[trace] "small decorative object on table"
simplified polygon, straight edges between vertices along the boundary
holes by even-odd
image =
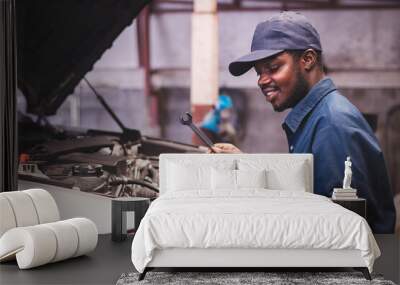
[[[122,241],[126,239],[127,235],[126,220],[126,212],[134,211],[135,218],[135,230],[137,230],[141,221],[147,210],[150,204],[150,199],[141,197],[123,197],[119,198],[112,199],[112,241]]]
[[[343,183],[343,187],[341,188],[334,188],[333,194],[332,195],[332,199],[351,200],[358,199],[357,192],[357,190],[351,187],[352,171],[351,169],[352,163],[349,156],[348,156],[345,162],[345,167]]]
[[[332,201],[340,205],[345,208],[350,210],[356,213],[365,218],[366,218],[366,200],[358,197],[357,194],[357,189],[352,188],[351,185],[352,173],[351,166],[352,168],[352,163],[349,156],[348,156],[345,162],[345,167],[343,183],[343,188],[334,188],[332,196]]]

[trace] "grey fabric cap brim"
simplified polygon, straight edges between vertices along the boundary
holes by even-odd
[[[253,67],[255,62],[262,59],[272,56],[284,51],[285,50],[256,50],[246,55],[241,57],[235,61],[231,62],[229,65],[229,69],[230,73],[234,76],[239,76],[245,73]]]

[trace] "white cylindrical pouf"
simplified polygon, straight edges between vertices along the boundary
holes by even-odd
[[[0,193],[0,237],[6,232],[10,229],[15,228],[16,226],[16,221],[13,210],[10,203],[6,197],[3,197]]]
[[[78,234],[75,228],[69,223],[62,221],[57,221],[59,222],[50,223],[42,225],[43,227],[47,227],[53,231],[56,237],[57,244],[57,248],[56,253],[54,257],[50,262],[55,262],[73,257],[77,250],[79,241]]]
[[[15,191],[11,192],[2,192],[3,197],[7,198],[13,210],[15,216],[16,224],[19,228],[20,227],[30,226],[38,224],[38,216],[34,205],[32,200],[29,195],[21,191]]]
[[[38,225],[34,226],[19,228],[15,228],[8,231],[1,237],[1,247],[0,251],[9,252],[9,254],[16,254],[17,263],[20,269],[26,269],[42,265],[50,262],[55,257],[57,245],[56,237],[53,231],[49,228]]]
[[[49,192],[42,189],[30,189],[28,190],[24,190],[23,192],[29,195],[33,201],[36,209],[37,215],[38,213],[39,224],[49,223],[54,222],[60,220],[60,216],[58,208],[54,199]]]
[[[78,233],[79,242],[77,250],[74,257],[85,254],[95,249],[97,244],[98,238],[98,233],[96,225],[90,220],[86,218],[74,218],[63,221],[69,223],[74,226]]]

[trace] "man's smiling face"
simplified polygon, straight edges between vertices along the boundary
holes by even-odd
[[[283,52],[275,56],[258,61],[255,64],[255,69],[259,78],[258,79],[258,84],[267,101],[271,103],[275,111],[280,112],[285,110],[285,109],[294,107],[309,91],[309,85],[304,76],[302,71],[300,61],[302,60],[296,58],[287,52]]]

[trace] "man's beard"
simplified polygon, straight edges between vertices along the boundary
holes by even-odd
[[[298,102],[306,96],[309,91],[309,85],[305,78],[301,73],[299,67],[298,69],[297,67],[295,77],[296,75],[296,83],[294,87],[292,95],[288,98],[287,102],[286,102],[280,106],[278,106],[273,110],[277,112],[281,112],[289,108],[293,108]]]

